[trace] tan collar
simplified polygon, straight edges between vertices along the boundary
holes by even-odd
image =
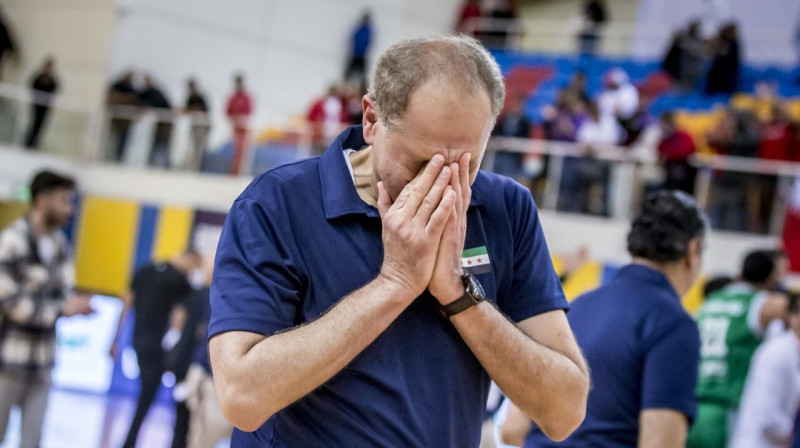
[[[377,207],[378,192],[377,187],[377,180],[374,174],[372,162],[372,146],[368,146],[362,150],[351,152],[349,158],[352,169],[355,187],[358,194],[361,199],[368,204]]]

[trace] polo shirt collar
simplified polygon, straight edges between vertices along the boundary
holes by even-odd
[[[657,288],[661,289],[670,293],[676,300],[680,301],[680,298],[672,285],[664,274],[650,267],[640,264],[632,263],[621,268],[616,275],[616,278],[625,280],[629,279],[647,283]]]
[[[320,157],[320,175],[323,203],[326,219],[332,219],[351,214],[361,214],[370,217],[379,217],[379,213],[376,208],[364,202],[358,195],[345,158],[345,150],[350,149],[360,150],[367,145],[363,137],[363,126],[357,125],[345,129]],[[484,197],[474,183],[470,207],[480,205],[484,202]]]

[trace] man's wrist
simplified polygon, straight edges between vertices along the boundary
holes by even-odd
[[[414,300],[419,294],[414,292],[411,288],[401,282],[394,279],[382,272],[372,281],[378,290],[385,294],[389,297],[399,302],[407,304]]]

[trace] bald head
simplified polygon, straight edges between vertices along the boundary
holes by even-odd
[[[370,94],[374,101],[378,117],[387,124],[392,124],[402,118],[407,108],[411,94],[428,81],[435,81],[456,89],[466,94],[479,95],[487,94],[491,101],[492,113],[495,118],[502,108],[505,97],[505,88],[501,72],[496,62],[477,40],[463,36],[448,36],[431,38],[406,40],[392,46],[379,58],[373,76]]]

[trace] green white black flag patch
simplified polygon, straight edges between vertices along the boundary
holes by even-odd
[[[462,268],[466,274],[467,273],[474,275],[491,272],[491,265],[487,250],[485,246],[478,247],[464,250],[462,254]]]

